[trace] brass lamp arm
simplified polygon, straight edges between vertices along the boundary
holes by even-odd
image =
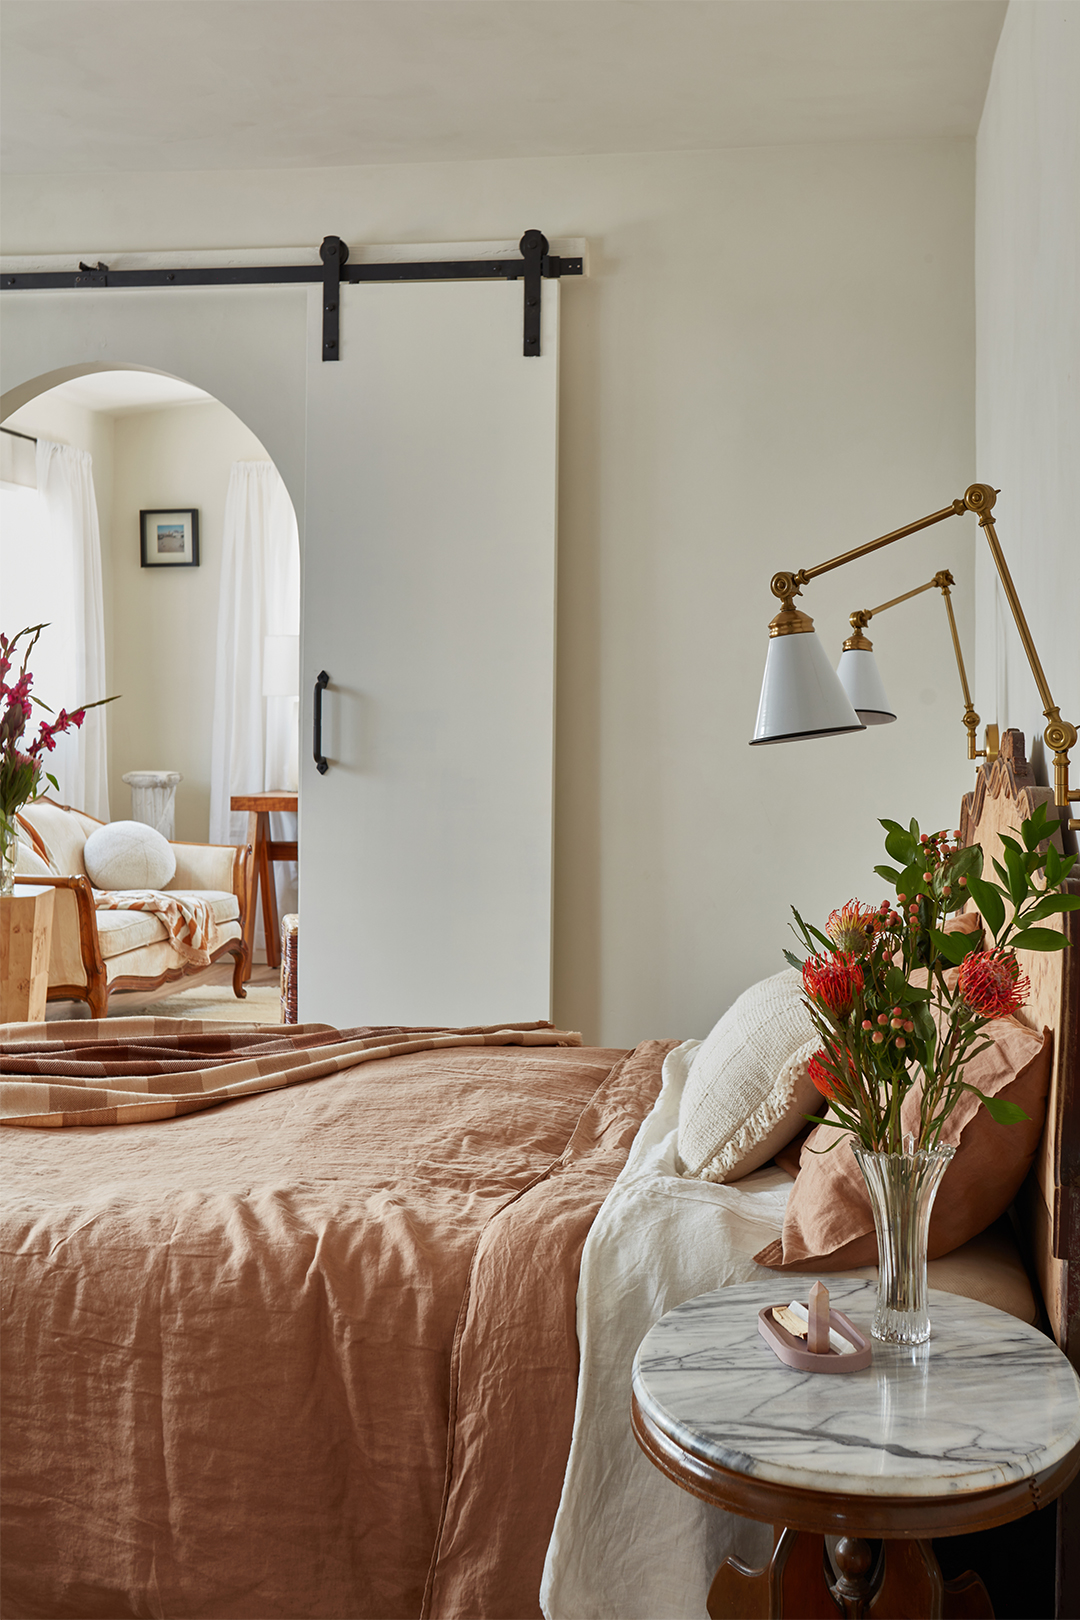
[[[951,589],[956,583],[949,570],[940,570],[931,580],[886,602],[871,610],[858,610],[849,615],[853,633],[843,644],[844,650],[872,650],[872,644],[863,633],[873,617],[930,589],[937,588],[941,591],[949,622],[953,646],[964,702],[963,722],[968,732],[968,759],[986,758],[990,763],[998,756],[998,729],[996,725],[988,725],[985,750],[977,749],[977,734],[980,718],[974,708],[967,680],[959,636],[951,601]]]
[[[775,574],[771,583],[772,592],[787,606],[793,606],[789,598],[800,593],[800,587],[810,580],[860,557],[867,555],[895,541],[926,528],[954,515],[962,515],[969,509],[963,500],[956,500],[948,507],[825,562],[810,569],[800,569],[795,573],[783,572]]]
[[[774,574],[771,584],[772,593],[781,600],[784,609],[795,612],[793,599],[802,585],[814,578],[952,516],[974,511],[987,539],[1013,617],[1043,704],[1043,712],[1048,722],[1043,741],[1054,753],[1054,803],[1060,808],[1080,800],[1080,791],[1069,788],[1069,751],[1078,741],[1077,727],[1062,719],[1053,698],[994,527],[992,513],[997,491],[988,485],[972,484],[961,499],[954,500],[950,506],[812,568]],[[946,597],[958,658],[960,650],[950,606]],[[1080,828],[1080,821],[1069,821],[1070,828]]]

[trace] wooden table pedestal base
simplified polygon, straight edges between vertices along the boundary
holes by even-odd
[[[846,1535],[837,1541],[834,1557],[838,1573],[834,1579],[823,1535],[777,1527],[774,1551],[768,1567],[753,1570],[735,1558],[728,1559],[716,1575],[708,1598],[708,1614],[718,1620],[855,1620],[993,1620],[993,1609],[982,1581],[971,1571],[952,1581],[944,1580],[930,1541],[893,1539],[875,1543]]]

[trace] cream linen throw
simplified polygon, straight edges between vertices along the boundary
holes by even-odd
[[[209,901],[193,896],[178,897],[162,891],[148,890],[106,891],[95,891],[95,907],[99,910],[120,910],[143,911],[159,915],[167,930],[172,946],[183,961],[192,965],[209,966],[219,943],[219,932]]]

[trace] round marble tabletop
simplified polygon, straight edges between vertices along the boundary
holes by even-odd
[[[1080,1442],[1080,1381],[1053,1341],[1018,1319],[965,1297],[930,1291],[931,1339],[921,1347],[904,1349],[873,1342],[873,1361],[864,1371],[834,1375],[800,1372],[780,1362],[757,1331],[759,1309],[805,1296],[813,1278],[788,1275],[772,1281],[730,1286],[688,1301],[663,1317],[645,1336],[634,1360],[633,1387],[640,1409],[665,1435],[700,1459],[733,1472],[788,1486],[872,1496],[943,1496],[981,1491],[1038,1475],[1059,1462]],[[874,1281],[826,1279],[831,1302],[868,1336],[878,1286]]]

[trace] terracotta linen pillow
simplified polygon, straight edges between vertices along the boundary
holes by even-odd
[[[993,1021],[985,1030],[995,1043],[968,1065],[968,1080],[990,1096],[1000,1096],[1020,1106],[1030,1119],[1009,1126],[995,1123],[977,1097],[965,1092],[944,1127],[942,1139],[957,1148],[938,1190],[930,1222],[928,1258],[946,1255],[985,1229],[1009,1207],[1028,1171],[1040,1139],[1051,1072],[1052,1035],[1045,1029],[1041,1037],[1010,1019]],[[872,1213],[862,1175],[852,1153],[848,1134],[826,1124],[815,1127],[802,1149],[798,1174],[786,1209],[782,1236],[753,1257],[758,1263],[775,1269],[801,1271],[837,1271],[878,1262]],[[917,1123],[918,1090],[916,1086],[905,1100],[901,1117],[906,1129]]]
[[[822,1101],[807,1073],[807,1062],[820,1044],[804,1004],[801,977],[795,970],[787,969],[746,989],[723,1015],[694,1056],[679,1103],[678,1152],[682,1174],[714,1182],[734,1182],[766,1162],[801,1130],[807,1114],[817,1112]]]

